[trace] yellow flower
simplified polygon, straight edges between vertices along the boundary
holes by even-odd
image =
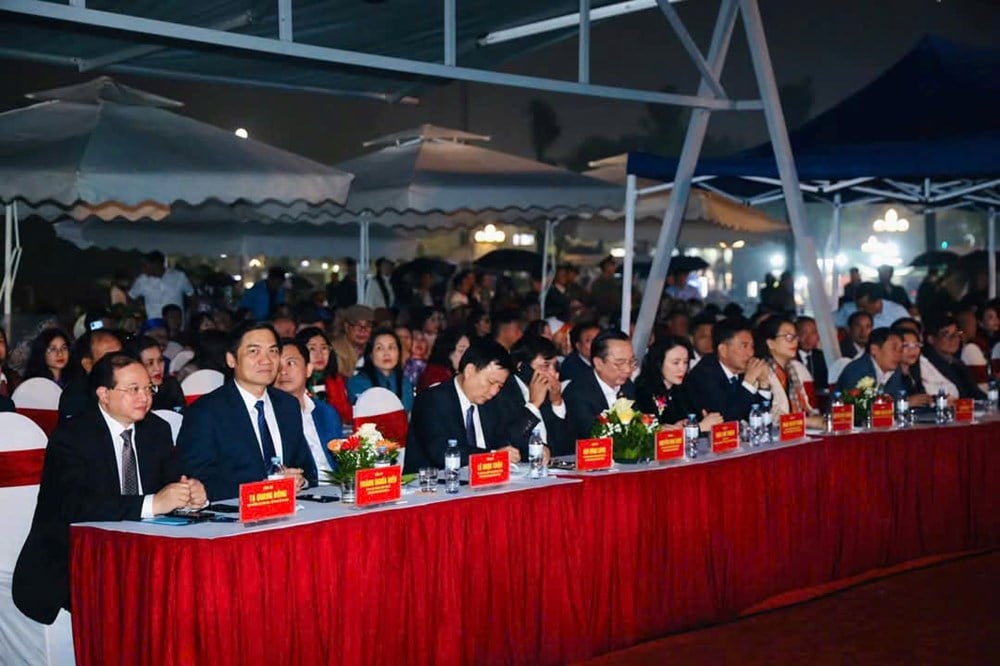
[[[613,404],[611,408],[622,424],[629,424],[636,414],[632,408],[633,401],[625,398],[618,398]]]
[[[860,379],[857,384],[856,388],[864,390],[876,387],[875,386],[875,381],[873,377],[867,376]]]

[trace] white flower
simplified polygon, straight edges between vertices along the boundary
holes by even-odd
[[[367,442],[376,442],[383,439],[382,434],[377,429],[375,424],[370,422],[361,425],[356,434],[363,440]]]

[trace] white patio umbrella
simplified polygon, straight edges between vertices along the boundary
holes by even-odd
[[[556,166],[464,143],[468,141],[486,141],[490,137],[429,125],[368,141],[367,146],[382,146],[377,151],[337,164],[337,168],[355,174],[346,209],[334,218],[357,220],[362,224],[362,238],[371,225],[433,230],[466,227],[489,222],[528,222],[546,220],[545,248],[549,248],[555,220],[567,216],[621,207],[624,189]],[[370,253],[363,246],[359,264],[367,270]],[[546,251],[543,255],[543,277],[548,271]],[[365,281],[359,278],[359,298]]]
[[[6,206],[5,273],[2,288],[5,312],[9,322],[12,289],[21,253],[17,229],[17,202],[74,212],[79,217],[98,215],[140,217],[163,218],[175,203],[201,204],[205,202],[267,204],[271,206],[342,204],[346,199],[352,176],[308,159],[256,141],[238,138],[231,132],[171,112],[182,104],[124,86],[104,76],[89,83],[28,95],[40,103],[0,114],[0,199]]]

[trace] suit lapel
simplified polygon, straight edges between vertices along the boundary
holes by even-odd
[[[98,464],[102,474],[102,478],[106,479],[108,491],[113,489],[115,493],[121,494],[121,481],[118,469],[118,457],[120,453],[121,442],[114,442],[107,424],[99,409],[91,413],[95,434],[98,440],[98,445],[96,449],[98,453]]]
[[[464,441],[466,446],[471,447],[476,447],[476,442],[468,442],[468,438],[466,435],[464,416],[454,380],[449,380],[447,387],[444,393],[447,403],[445,413],[451,414],[453,418],[457,421],[457,427],[456,432],[462,433],[460,441]],[[484,438],[486,435],[486,429],[485,420],[482,413],[480,413],[480,419],[484,429]]]
[[[156,447],[153,441],[152,429],[145,419],[134,424],[134,438],[135,446],[138,456],[138,469],[144,494],[151,494],[157,492],[160,480],[155,468],[156,458],[154,452]],[[147,419],[151,417],[147,415]]]
[[[230,408],[233,412],[235,417],[236,431],[230,434],[239,440],[249,442],[259,451],[260,444],[250,421],[250,417],[234,380],[228,380],[230,381],[226,384],[230,403]]]

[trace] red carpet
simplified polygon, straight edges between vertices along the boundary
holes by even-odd
[[[875,580],[819,599],[742,619],[728,624],[672,636],[585,662],[589,666],[665,664],[728,664],[750,666],[759,664],[860,665],[878,664],[921,665],[971,665],[1000,663],[1000,553],[989,553],[959,559]]]

